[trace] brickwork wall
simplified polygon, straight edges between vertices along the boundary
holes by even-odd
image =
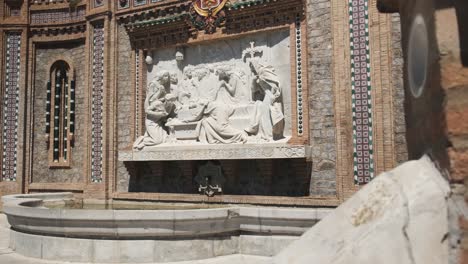
[[[369,24],[371,53],[371,77],[373,108],[374,144],[375,174],[378,175],[395,167],[400,163],[407,161],[407,149],[405,137],[404,89],[403,80],[403,55],[401,47],[401,32],[399,15],[383,14],[377,11],[377,7],[376,0],[369,0],[370,18]]]
[[[317,195],[332,196],[336,195],[336,154],[334,100],[332,64],[333,62],[333,44],[332,25],[331,4],[331,0],[307,0],[306,6],[309,70],[309,114],[310,140],[312,148],[312,170],[310,192],[311,195]]]
[[[336,139],[337,156],[336,165],[338,198],[342,201],[353,194],[357,189],[354,184],[353,173],[353,137],[352,114],[351,85],[351,66],[350,32],[349,1],[332,0],[333,42],[333,91],[334,91]]]
[[[74,183],[83,182],[84,178],[87,174],[83,169],[85,165],[87,155],[86,140],[87,130],[86,119],[88,112],[86,97],[86,82],[84,78],[87,67],[85,64],[85,50],[83,42],[75,44],[70,44],[42,46],[38,46],[36,50],[36,66],[34,91],[34,107],[33,148],[33,165],[31,179],[32,183]],[[45,131],[46,113],[47,83],[49,79],[51,62],[56,59],[70,58],[71,67],[75,68],[76,92],[76,104],[75,137],[74,146],[71,150],[71,168],[61,169],[49,169],[49,153]]]
[[[447,132],[450,143],[448,150],[450,161],[450,181],[452,182],[453,198],[467,201],[468,193],[462,184],[468,185],[468,67],[464,66],[462,62],[463,51],[468,49],[460,40],[464,37],[459,35],[468,29],[468,18],[466,18],[468,4],[463,1],[459,1],[460,6],[450,6],[436,10],[435,15],[437,34],[437,39],[440,51],[441,83],[446,95],[446,106],[445,110],[447,125]],[[466,211],[462,215],[460,208],[463,208],[460,203],[459,211],[454,213],[454,225],[459,224],[460,230],[452,225],[450,234],[451,240],[451,263],[468,263],[468,216]],[[458,232],[463,234],[461,241],[458,241]],[[463,192],[465,192],[465,199],[463,199]]]
[[[391,25],[392,29],[391,34],[392,56],[392,80],[394,89],[393,90],[393,102],[394,124],[394,150],[397,166],[407,161],[408,159],[408,153],[406,141],[406,132],[404,108],[404,101],[405,95],[403,77],[403,68],[404,64],[402,47],[401,46],[401,30],[400,15],[396,13],[391,15]]]
[[[118,150],[131,149],[135,138],[132,138],[132,125],[133,123],[129,117],[134,110],[132,104],[133,94],[132,75],[129,74],[132,64],[132,50],[129,37],[124,27],[122,26],[118,26],[117,31],[117,50],[118,54],[117,63],[118,66],[117,71],[118,75],[117,80],[117,100],[118,104],[117,109],[117,132]],[[117,191],[122,192],[128,191],[130,180],[130,175],[131,165],[125,166],[125,163],[119,161],[117,164],[117,177],[115,187]]]
[[[371,95],[372,100],[374,160],[375,175],[392,168],[399,162],[407,160],[406,150],[404,113],[403,104],[404,100],[402,58],[402,52],[400,42],[399,17],[395,16],[380,14],[375,7],[375,1],[369,0],[369,31]],[[337,188],[340,200],[344,200],[354,194],[359,188],[353,181],[353,132],[351,68],[346,66],[351,64],[351,51],[349,35],[350,31],[349,1],[331,1],[333,44],[333,98],[335,106],[336,152],[336,168]]]
[[[451,160],[451,177],[452,181],[461,183],[468,174],[468,122],[459,122],[462,120],[468,120],[468,67],[463,67],[460,55],[460,49],[459,26],[457,26],[457,15],[454,7],[442,9],[436,11],[437,34],[441,57],[441,84],[445,91],[447,100],[446,106],[447,124],[448,134],[451,145],[449,152]]]
[[[258,185],[250,194],[267,195],[305,195],[310,203],[328,201],[334,205],[351,195],[358,189],[354,184],[353,173],[353,141],[350,39],[349,2],[340,0],[306,0],[305,3],[307,42],[302,44],[302,57],[307,59],[307,76],[303,76],[309,91],[304,91],[304,97],[308,97],[308,107],[303,112],[310,117],[304,132],[312,147],[312,162],[294,160],[289,162],[260,161],[255,164],[262,176],[247,181],[243,171],[246,167],[240,163],[222,161],[230,175],[227,192],[234,194],[243,194],[242,182]],[[86,153],[83,146],[91,140],[82,142],[83,133],[90,130],[90,94],[92,72],[84,72],[91,69],[93,40],[90,38],[83,44],[73,46],[68,44],[52,48],[41,47],[37,52],[37,68],[35,74],[34,121],[33,158],[32,183],[39,183],[84,183],[85,196],[94,191],[97,185],[88,184],[91,178],[83,160],[90,158],[89,145]],[[127,192],[137,186],[145,188],[145,176],[151,173],[137,171],[137,167],[146,166],[141,163],[127,163],[117,162],[118,150],[130,150],[135,139],[134,113],[137,106],[133,103],[135,76],[132,66],[135,61],[134,55],[126,29],[118,23],[127,21],[118,15],[110,24],[117,25],[117,30],[111,30],[112,35],[106,35],[105,50],[105,78],[109,77],[111,85],[104,82],[104,94],[112,94],[111,100],[105,100],[106,105],[115,103],[116,114],[105,111],[104,127],[105,131],[104,145],[105,159],[103,180],[110,176],[109,190],[98,190],[106,193]],[[48,169],[46,142],[44,138],[45,106],[43,101],[47,76],[48,58],[59,55],[71,57],[77,73],[77,129],[71,169]],[[401,108],[401,100],[392,106],[392,96],[402,96],[393,87],[400,83],[391,83],[391,79],[398,81],[400,61],[391,56],[398,53],[396,35],[390,35],[397,22],[388,17],[376,15],[371,36],[372,54],[375,58],[372,78],[383,84],[376,87],[382,92],[373,105],[382,106],[376,122],[379,133],[375,139],[377,145],[381,146],[377,155],[381,170],[394,164],[388,159],[405,160],[404,151],[398,152],[402,157],[394,158],[393,145],[404,148],[404,141],[398,135],[402,134],[400,115],[392,116],[386,114]],[[92,37],[93,25],[106,10],[113,13],[114,1],[107,1],[104,7],[86,9],[86,29],[86,33],[64,36],[68,30],[57,24],[56,37],[43,33],[42,40],[58,37],[70,43],[75,38]],[[181,164],[171,163],[149,166],[159,174],[181,166],[183,171],[193,167],[189,161]],[[201,34],[198,40],[208,40],[220,37],[222,32],[211,35]],[[86,83],[89,100],[85,100],[79,88],[85,86],[84,76],[88,76]],[[261,12],[260,7],[251,7],[245,12]],[[170,186],[173,180],[164,175],[162,179]],[[36,5],[34,10],[47,10],[46,6]],[[249,27],[238,33],[247,34]],[[80,120],[80,112],[88,117]],[[308,185],[307,190],[303,190],[304,183]],[[294,175],[283,168],[290,168]],[[378,76],[382,68],[386,72]],[[142,75],[139,81],[147,79]],[[380,53],[389,55],[380,57]],[[124,16],[134,15],[130,12]],[[141,52],[141,60],[145,59]],[[55,32],[53,27],[49,32]],[[65,3],[59,7],[64,8]]]

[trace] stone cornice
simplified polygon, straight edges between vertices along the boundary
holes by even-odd
[[[191,2],[190,1],[181,4],[161,6],[161,8],[148,9],[140,12],[129,14],[125,16],[120,16],[117,14],[119,21],[126,25],[127,29],[132,30],[142,28],[146,28],[179,21],[189,16],[189,10]],[[297,0],[243,0],[232,3],[232,1],[226,5],[226,11],[232,15],[235,15],[240,12],[248,12],[246,11],[259,12],[266,11],[271,9],[274,10],[286,6],[291,7],[301,5],[303,1]]]

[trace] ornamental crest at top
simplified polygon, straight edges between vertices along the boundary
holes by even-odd
[[[194,0],[193,3],[194,8],[199,15],[206,17],[210,15],[210,14],[214,16],[224,7],[227,2],[227,0]]]
[[[228,1],[229,0],[192,0],[192,5],[190,10],[191,18],[192,22],[195,27],[199,29],[204,29],[208,33],[214,33],[219,26],[224,22],[225,18],[225,13],[223,9]]]

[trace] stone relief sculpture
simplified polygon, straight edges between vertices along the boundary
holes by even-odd
[[[255,135],[263,140],[269,141],[273,140],[274,135],[281,135],[282,131],[282,124],[284,117],[282,110],[280,81],[272,66],[263,64],[257,61],[251,61],[250,65],[255,78],[253,81],[255,103],[255,109],[251,117],[249,127],[245,130],[250,134]]]
[[[154,146],[166,142],[168,135],[168,133],[165,128],[165,124],[170,115],[174,115],[176,98],[171,92],[171,80],[169,72],[163,71],[148,85],[147,96],[144,104],[146,111],[146,119],[145,121],[146,131],[145,135],[137,139],[133,147],[140,150],[147,146]]]
[[[147,94],[144,106],[146,113],[146,133],[134,142],[134,148],[140,150],[147,147],[156,146],[164,143],[177,144],[193,144],[197,142],[205,144],[241,144],[251,142],[271,142],[282,138],[283,134],[285,117],[283,113],[282,88],[280,78],[272,65],[259,59],[255,54],[263,54],[256,51],[252,42],[246,53],[252,57],[235,63],[231,61],[180,66],[179,70],[169,71],[161,69],[147,87]]]
[[[235,128],[229,124],[229,119],[234,112],[233,106],[221,100],[216,100],[213,102],[209,102],[204,106],[203,116],[196,129],[196,133],[199,141],[203,143],[207,143],[211,144],[218,143],[230,144],[235,143],[246,143],[248,137],[246,132]]]
[[[241,71],[229,70],[225,68],[221,68],[217,70],[217,74],[219,77],[219,89],[216,96],[216,100],[222,101],[228,103],[232,105],[242,103],[248,103],[251,99],[250,90],[248,86],[244,84],[241,78],[243,73]]]

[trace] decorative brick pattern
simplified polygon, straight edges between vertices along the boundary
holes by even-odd
[[[31,12],[31,24],[48,24],[63,23],[67,23],[78,22],[84,20],[86,12],[86,6],[81,6],[76,9],[76,11],[70,11],[70,9],[47,10],[43,11]]]
[[[303,135],[304,130],[304,122],[303,101],[303,92],[302,94],[303,86],[303,79],[302,56],[302,49],[301,45],[302,37],[301,22],[301,18],[299,13],[296,18],[295,27],[296,51],[296,71],[297,103],[297,125],[298,123],[297,131],[298,135]]]
[[[140,55],[139,50],[136,50],[135,53],[135,99],[136,97],[135,104],[135,140],[139,137],[141,113],[140,112],[140,84],[139,86],[140,80]]]
[[[20,67],[21,33],[15,32],[6,33],[6,50],[5,61],[6,65],[5,72],[5,90],[3,102],[4,107],[3,116],[3,148],[2,177],[3,181],[16,181],[17,173],[17,159],[18,137],[18,119],[20,79]]]
[[[91,178],[92,182],[102,182],[103,156],[103,97],[104,75],[104,25],[101,23],[94,25],[93,31],[93,55],[92,88],[92,126],[91,131],[92,135],[91,166]]]
[[[334,106],[339,99],[344,98],[334,92],[334,63],[335,59],[333,50],[329,47],[334,47],[333,28],[333,24],[336,19],[332,14],[332,4],[330,0],[309,0],[306,5],[307,41],[307,52],[312,56],[307,56],[308,70],[307,74],[308,84],[308,108],[310,136],[310,144],[312,152],[312,166],[310,194],[314,196],[319,196],[336,197],[338,193],[340,184],[338,174],[339,172],[337,152],[339,151],[337,142],[342,134],[337,131],[337,125],[343,124],[338,119],[339,113]],[[345,38],[348,39],[347,33]]]
[[[349,0],[349,7],[350,38],[351,50],[352,98],[353,130],[353,141],[354,147],[353,151],[354,163],[354,178],[355,184],[361,185],[370,182],[374,176],[373,143],[372,109],[371,94],[370,55],[369,42],[369,23],[368,0]]]

